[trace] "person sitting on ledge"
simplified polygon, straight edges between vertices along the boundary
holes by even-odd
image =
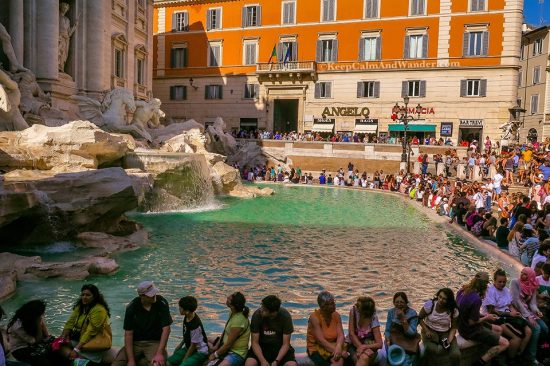
[[[311,314],[308,321],[307,336],[307,354],[316,366],[343,366],[344,362],[344,357],[348,355],[344,350],[344,334],[340,315],[336,310],[335,300],[333,295],[327,291],[322,291],[318,296],[317,300],[319,308]]]
[[[427,365],[435,364],[429,359],[435,355],[444,354],[448,354],[452,365],[459,366],[461,354],[456,339],[456,334],[458,318],[458,310],[453,291],[448,288],[443,288],[438,291],[434,299],[427,301],[424,305],[419,314],[420,325],[422,330],[422,341],[425,346],[424,358]]]
[[[356,304],[351,308],[349,318],[349,337],[348,342],[350,345],[350,354],[356,366],[366,366],[373,365],[376,358],[378,350],[382,348],[383,344],[380,329],[380,324],[376,312],[375,302],[371,297],[358,297]]]
[[[385,334],[386,350],[395,344],[404,349],[405,353],[405,357],[402,365],[407,366],[414,365],[419,351],[418,345],[420,338],[417,332],[418,320],[418,315],[417,311],[410,307],[407,295],[403,292],[396,292],[393,297],[393,301],[394,307],[388,311],[384,336]]]
[[[485,295],[489,281],[489,275],[485,272],[478,272],[473,279],[459,290],[457,294],[457,303],[459,308],[458,329],[460,334],[463,338],[490,347],[473,366],[478,366],[487,364],[495,357],[506,350],[509,346],[508,340],[501,336],[502,332],[502,328],[497,325],[492,325],[487,322],[495,322],[499,317],[494,314],[490,314],[480,317],[480,311],[483,299]]]
[[[276,295],[269,295],[262,299],[261,307],[252,314],[251,325],[251,346],[244,366],[260,366],[264,365],[279,366],[297,366],[294,354],[294,350],[290,344],[291,335],[294,330],[291,315],[287,310],[281,307],[281,301]]]

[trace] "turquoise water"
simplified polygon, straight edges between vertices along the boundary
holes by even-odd
[[[352,190],[289,186],[274,186],[275,195],[251,200],[222,199],[220,209],[204,212],[157,214],[133,214],[132,218],[141,222],[151,233],[152,246],[116,256],[121,268],[115,275],[93,277],[84,282],[57,279],[20,282],[17,294],[2,304],[10,316],[19,304],[34,298],[42,298],[48,301],[47,322],[52,333],[60,332],[83,283],[92,282],[99,286],[111,307],[115,346],[123,343],[122,320],[125,306],[135,295],[135,289],[140,280],[153,279],[170,303],[174,322],[169,347],[170,351],[181,338],[181,318],[177,312],[177,299],[189,294],[199,298],[198,312],[209,334],[221,331],[228,312],[224,304],[226,296],[235,291],[243,291],[252,310],[258,307],[261,297],[276,293],[293,316],[295,328],[293,343],[299,352],[304,351],[308,314],[316,308],[316,296],[320,290],[327,289],[336,295],[338,311],[342,314],[346,328],[349,309],[358,295],[370,295],[376,300],[379,316],[384,322],[394,291],[407,291],[413,307],[417,309],[441,287],[458,288],[479,270],[494,271],[500,264],[475,251],[473,247],[434,224],[411,205],[393,196]],[[48,259],[65,259],[83,254],[69,243],[60,243],[44,248],[19,248],[20,252],[45,254]]]

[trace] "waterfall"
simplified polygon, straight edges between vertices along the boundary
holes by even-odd
[[[180,153],[168,153],[146,150],[148,151],[137,151],[126,156],[125,163],[125,168],[138,168],[155,174],[153,187],[141,209],[145,211],[154,212],[179,211],[193,209],[199,209],[216,205],[210,172],[205,156],[200,154]]]

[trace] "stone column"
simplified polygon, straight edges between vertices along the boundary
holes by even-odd
[[[36,64],[35,73],[38,79],[58,80],[59,32],[59,0],[38,0],[35,2],[36,8],[36,26],[35,30],[36,34]]]
[[[111,44],[104,44],[106,15],[104,10],[105,4],[110,3],[105,1],[85,1],[86,11],[86,18],[85,22],[86,32],[86,58],[85,62],[86,84],[86,89],[91,92],[101,92],[104,88],[103,84],[104,80],[104,72],[110,72],[104,69],[105,50],[111,50]]]
[[[24,16],[23,12],[24,8],[22,0],[10,0],[9,17],[9,31],[12,41],[12,45],[17,59],[22,65],[24,61],[23,57],[24,53]]]

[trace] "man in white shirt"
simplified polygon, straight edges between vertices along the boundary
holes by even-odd
[[[495,197],[493,198],[496,200],[498,199],[501,193],[501,183],[504,178],[504,177],[499,169],[496,174],[494,176],[492,181],[493,183],[493,189]]]
[[[473,199],[475,201],[475,205],[476,209],[483,208],[485,208],[485,186],[482,186],[481,190],[474,194]]]

